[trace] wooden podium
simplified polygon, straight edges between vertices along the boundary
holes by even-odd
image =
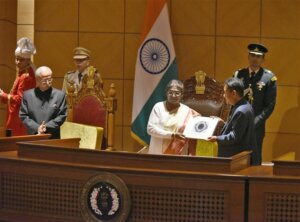
[[[300,161],[274,161],[274,166],[254,166],[240,171],[239,173],[247,176],[246,179],[249,186],[245,200],[248,204],[246,215],[248,222],[280,221],[300,221]]]
[[[230,158],[210,158],[144,154],[77,149],[78,140],[74,139],[66,140],[49,140],[19,143],[18,151],[15,156],[11,155],[0,156],[1,189],[0,218],[6,221],[64,221],[101,221],[94,218],[86,219],[86,208],[81,207],[89,200],[84,200],[82,194],[91,179],[100,174],[108,174],[120,178],[128,190],[130,195],[127,202],[123,202],[122,209],[129,210],[128,218],[114,221],[135,221],[140,222],[157,221],[244,221],[244,211],[245,177],[233,173],[248,167],[250,158],[249,153],[243,153]]]
[[[17,142],[32,141],[38,140],[42,140],[49,139],[49,137],[52,135],[48,134],[42,134],[40,135],[32,135],[20,136],[4,137],[0,137],[0,152],[7,151],[15,151],[18,149]]]

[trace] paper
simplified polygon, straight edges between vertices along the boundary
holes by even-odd
[[[187,124],[183,133],[184,136],[188,138],[199,139],[207,140],[208,137],[212,136],[215,130],[219,120],[219,118],[204,117],[200,116],[195,116],[197,117],[192,118]]]

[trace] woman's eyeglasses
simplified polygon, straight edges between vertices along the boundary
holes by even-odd
[[[182,93],[178,91],[169,91],[166,93],[170,96],[174,96],[172,95],[177,96],[181,96]]]

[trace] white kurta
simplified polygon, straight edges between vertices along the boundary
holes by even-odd
[[[153,108],[149,118],[147,129],[148,134],[152,136],[151,137],[149,148],[149,154],[163,154],[166,149],[170,143],[171,139],[173,133],[177,132],[179,128],[183,125],[188,114],[190,109],[187,105],[181,104],[176,113],[169,113],[166,108],[165,102],[158,102]],[[183,153],[187,153],[187,148],[186,146]]]

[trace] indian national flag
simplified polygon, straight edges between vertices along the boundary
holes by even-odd
[[[170,26],[167,3],[167,0],[148,0],[143,32],[141,38],[141,43],[138,51],[135,72],[132,120],[131,133],[134,138],[143,145],[147,145],[150,141],[150,137],[147,133],[147,124],[150,113],[153,107],[157,102],[165,100],[165,88],[168,82],[172,79],[177,79],[178,75],[175,54]]]

